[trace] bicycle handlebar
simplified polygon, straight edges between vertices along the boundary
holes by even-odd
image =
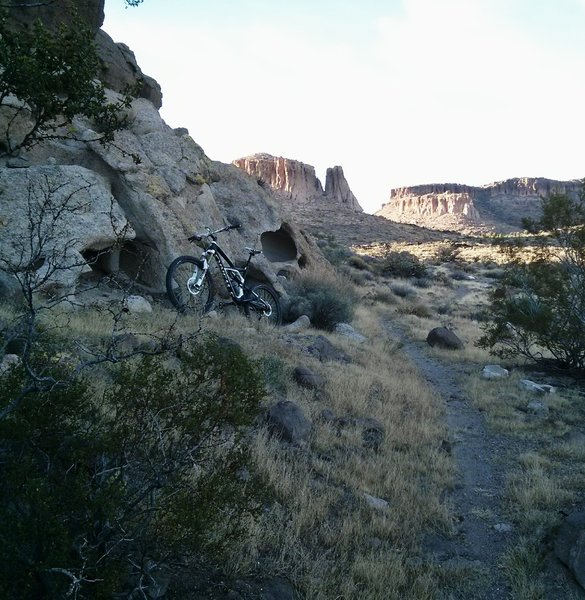
[[[190,241],[201,241],[205,237],[209,237],[215,240],[215,235],[222,232],[234,229],[238,229],[242,227],[240,223],[234,223],[236,224],[229,225],[214,231],[213,231],[208,227],[206,227],[207,233],[201,234],[195,234],[187,238],[189,242]]]

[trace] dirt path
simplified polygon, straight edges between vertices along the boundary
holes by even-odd
[[[450,450],[457,466],[457,475],[453,490],[449,494],[447,501],[453,506],[455,534],[449,538],[435,534],[425,539],[425,548],[438,564],[448,570],[469,569],[469,574],[465,576],[465,591],[458,593],[455,589],[447,591],[450,598],[472,598],[476,600],[501,600],[511,597],[501,565],[502,554],[514,536],[503,516],[502,503],[505,475],[504,455],[508,446],[503,437],[487,431],[484,417],[465,395],[459,382],[464,373],[456,366],[447,365],[427,355],[419,343],[411,342],[394,322],[385,322],[385,326],[391,335],[402,340],[404,351],[418,368],[425,379],[440,395],[444,402],[449,435]]]

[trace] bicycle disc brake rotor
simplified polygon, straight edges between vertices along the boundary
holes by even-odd
[[[203,280],[201,277],[201,271],[197,270],[187,281],[187,287],[189,291],[192,295],[198,295],[201,291]]]

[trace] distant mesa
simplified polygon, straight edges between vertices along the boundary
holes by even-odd
[[[452,230],[466,232],[508,232],[521,229],[523,217],[538,219],[541,215],[541,198],[548,197],[553,193],[561,193],[577,199],[582,188],[582,184],[580,180],[560,181],[543,178],[514,178],[502,182],[498,182],[483,186],[472,186],[457,184],[433,184],[391,189],[390,200],[375,214],[396,222],[413,224],[435,230]]]
[[[326,175],[325,188],[317,177],[313,166],[291,159],[273,156],[265,153],[259,153],[234,160],[233,164],[255,177],[271,188],[279,199],[289,201],[295,204],[310,205],[324,205],[333,206],[353,212],[364,212],[351,190],[340,165],[327,169]]]

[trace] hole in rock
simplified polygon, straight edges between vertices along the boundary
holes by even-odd
[[[282,262],[296,260],[297,254],[297,247],[286,225],[284,225],[276,231],[269,231],[262,233],[261,238],[262,250],[267,259],[272,262]]]
[[[124,243],[120,250],[119,261],[119,271],[133,281],[148,286],[156,286],[158,283],[158,254],[155,248],[145,242],[136,240]]]

